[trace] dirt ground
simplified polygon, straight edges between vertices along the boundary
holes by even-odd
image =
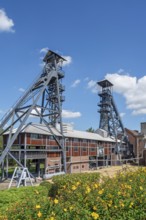
[[[134,166],[130,165],[126,164],[128,165],[119,166],[105,167],[100,169],[88,171],[85,171],[90,173],[93,172],[97,172],[101,174],[103,176],[107,176],[112,177],[116,174],[120,172],[127,171],[133,171],[139,168],[138,166]],[[0,182],[0,190],[7,189],[8,189],[9,184],[10,180],[5,180],[4,182]],[[38,183],[34,184],[35,185],[39,185],[39,180]],[[15,187],[14,184],[13,187]],[[51,181],[50,179],[49,181]]]
[[[112,177],[116,174],[122,172],[129,171],[133,171],[139,168],[139,166],[133,166],[128,164],[126,165],[119,166],[115,166],[105,167],[100,169],[89,171],[87,172],[97,172],[104,176],[107,176]]]

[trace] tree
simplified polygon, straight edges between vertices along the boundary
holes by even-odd
[[[88,132],[95,133],[95,129],[94,129],[91,127],[86,130]]]

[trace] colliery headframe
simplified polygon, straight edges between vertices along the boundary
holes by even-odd
[[[15,168],[12,178],[11,185],[13,180],[17,180],[17,186],[21,185],[21,180],[26,186],[26,178],[31,178],[35,176],[41,176],[45,178],[64,173],[69,173],[82,172],[93,169],[98,169],[99,167],[115,165],[121,165],[125,161],[129,159],[138,164],[141,158],[143,161],[143,152],[145,144],[144,135],[138,133],[133,135],[132,131],[125,129],[121,119],[113,97],[112,90],[113,84],[107,80],[97,82],[101,90],[98,94],[100,99],[98,105],[100,116],[99,128],[97,129],[95,133],[74,130],[70,124],[64,124],[62,118],[62,103],[66,100],[62,93],[65,91],[65,87],[62,82],[65,75],[61,65],[65,60],[62,56],[50,50],[49,50],[43,60],[45,64],[41,74],[24,94],[17,102],[3,117],[0,122],[0,127],[2,131],[0,135],[3,137],[3,149],[0,155],[0,162],[2,173],[1,178],[9,178],[9,164],[12,159],[17,163],[19,169]],[[134,146],[134,138],[140,138],[137,140],[142,140],[141,145]],[[38,123],[32,123],[30,115],[39,118]],[[35,168],[32,172],[30,172],[32,163]],[[43,169],[40,168],[43,163]]]

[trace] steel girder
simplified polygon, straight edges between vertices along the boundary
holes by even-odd
[[[100,99],[100,103],[98,105],[100,108],[98,112],[100,113],[100,119],[99,128],[105,130],[108,134],[109,136],[114,137],[116,141],[120,140],[121,143],[117,144],[121,148],[123,147],[121,147],[123,140],[127,145],[128,140],[125,131],[121,118],[115,103],[114,100],[112,93],[112,88],[113,84],[107,80],[104,80],[97,83],[99,84],[97,85],[101,86],[101,90],[98,95],[99,95]]]
[[[66,173],[66,158],[65,154],[64,141],[62,121],[62,104],[63,100],[62,93],[64,90],[60,80],[64,77],[64,72],[62,71],[61,64],[65,59],[60,56],[54,52],[49,50],[44,59],[45,64],[43,70],[41,74],[24,94],[17,102],[7,113],[0,121],[0,126],[3,130],[0,135],[2,135],[7,132],[9,136],[8,139],[7,144],[2,153],[0,157],[0,164],[3,162],[7,154],[13,157],[18,164],[18,160],[11,155],[10,150],[14,142],[19,134],[24,128],[27,123],[30,123],[30,116],[36,117],[40,117],[40,123],[44,123],[47,126],[48,130],[53,136],[62,151],[62,154],[64,170]],[[63,139],[60,141],[53,132],[53,128],[57,129],[55,125],[59,123],[60,127],[59,131]],[[23,166],[19,161],[19,165]]]

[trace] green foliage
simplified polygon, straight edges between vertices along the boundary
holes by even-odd
[[[0,192],[0,211],[1,215],[0,220],[4,219],[11,220],[32,220],[36,219],[47,220],[58,220],[62,219],[69,220],[81,220],[79,219],[90,220],[96,219],[105,220],[145,220],[146,218],[146,168],[143,168],[133,172],[121,173],[111,178],[108,177],[101,179],[98,173],[72,174],[57,176],[53,177],[53,185],[45,181],[38,187],[31,187],[9,190]]]
[[[44,181],[40,183],[40,186],[44,186],[45,187],[50,191],[50,190],[52,187],[52,183],[51,183],[47,181]]]
[[[91,127],[86,130],[88,132],[95,133],[95,129],[94,129]]]
[[[23,187],[16,189],[18,188],[14,188],[7,190],[1,190],[0,193],[0,214],[5,213],[10,206],[11,208],[11,205],[19,203],[23,204],[23,202],[27,199],[32,202],[35,197],[36,199],[36,195],[37,195],[37,199],[40,199],[42,197],[46,197],[47,193],[48,195],[48,190],[47,188],[42,186],[35,187],[29,186],[31,187]]]
[[[50,194],[55,197],[57,195],[62,195],[62,193],[66,195],[66,189],[69,192],[72,186],[74,186],[75,183],[80,183],[79,185],[83,186],[85,184],[87,185],[92,183],[97,182],[99,181],[100,175],[99,173],[76,173],[74,174],[69,174],[57,176],[54,176],[52,180],[54,184],[53,185],[50,191]]]

